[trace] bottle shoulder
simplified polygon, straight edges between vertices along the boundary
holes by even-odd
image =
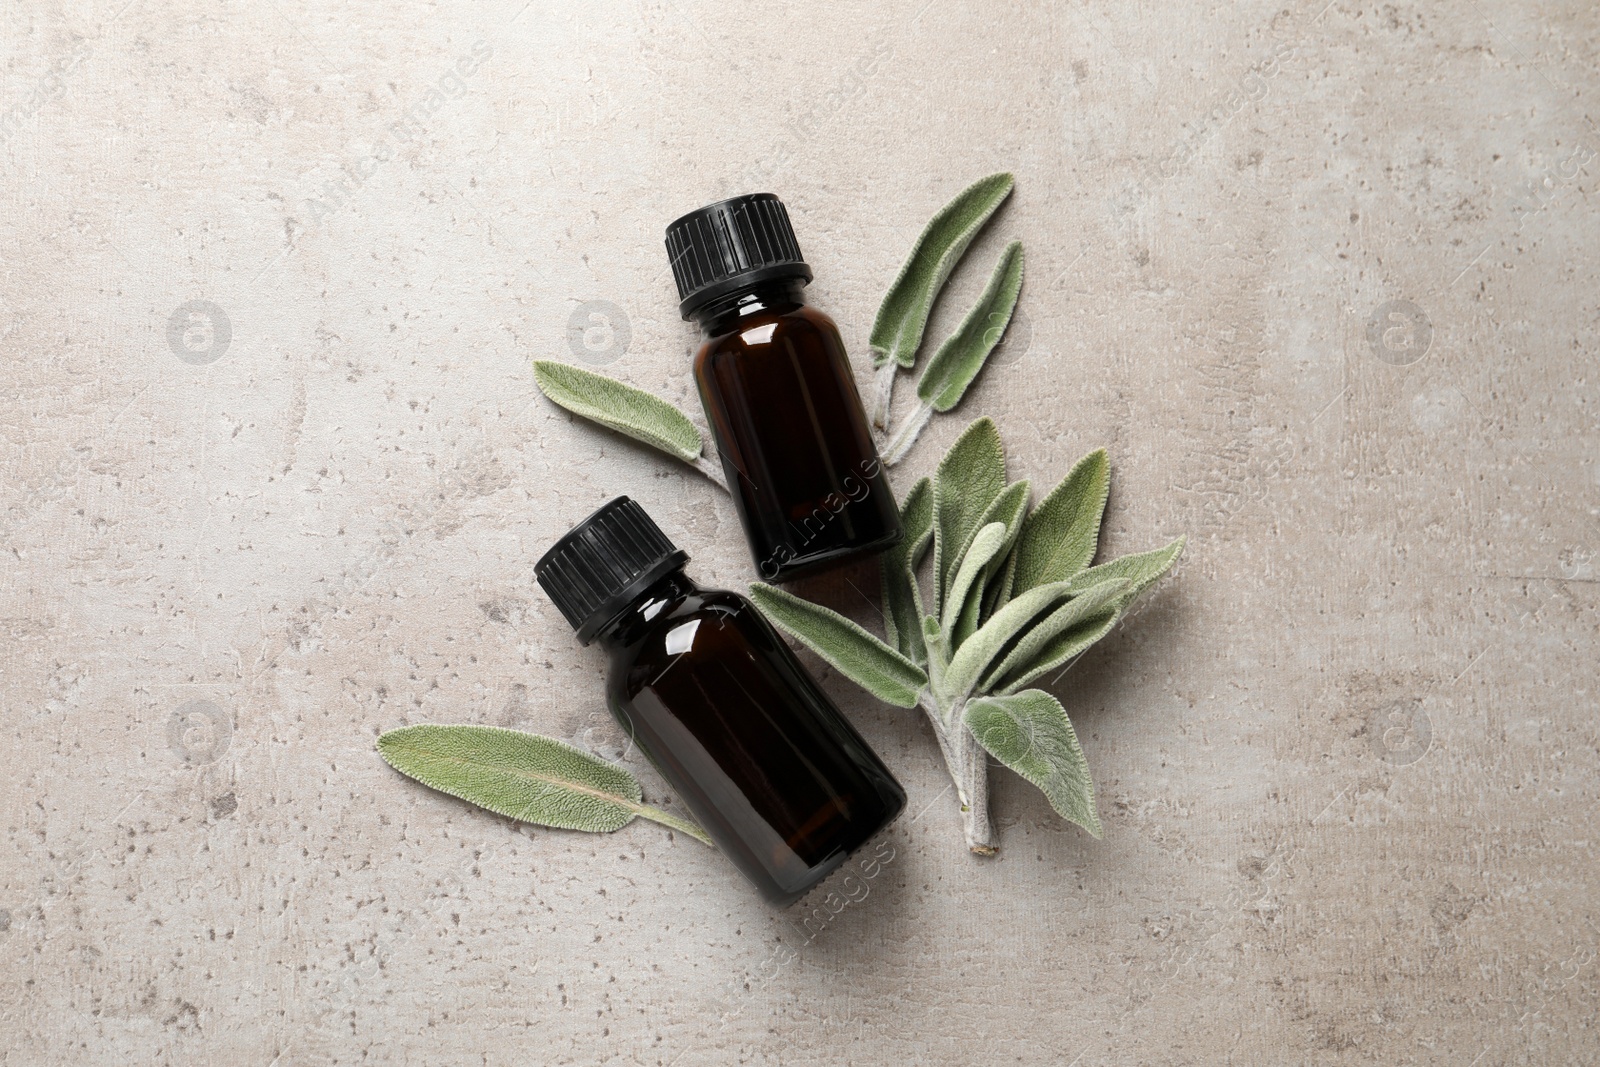
[[[607,647],[610,663],[609,676],[613,683],[629,678],[639,669],[662,665],[699,647],[698,631],[701,624],[713,623],[718,629],[756,609],[748,599],[731,590],[700,589],[686,594],[667,606],[645,624],[631,631],[627,640]]]
[[[698,371],[713,359],[757,354],[783,341],[798,342],[809,339],[843,347],[837,324],[825,313],[805,303],[778,309],[764,309],[742,317],[725,329],[704,337],[696,353],[695,366]]]

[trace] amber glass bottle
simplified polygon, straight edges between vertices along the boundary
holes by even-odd
[[[675,548],[638,504],[621,496],[608,503],[556,543],[534,566],[537,579],[585,644],[597,639],[610,658],[606,700],[620,723],[680,795],[699,823],[768,900],[780,906],[799,898],[902,810],[906,795],[889,770],[822,691],[755,607],[735,592],[703,589],[683,574],[687,554]]]
[[[783,204],[773,194],[755,194],[718,202],[678,219],[667,228],[667,243],[685,318],[699,322],[704,339],[694,360],[695,379],[757,567],[764,580],[781,582],[890,547],[901,537],[898,512],[871,434],[840,334],[832,319],[804,303],[803,288],[813,275],[801,256]]]

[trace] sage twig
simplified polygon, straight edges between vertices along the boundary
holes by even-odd
[[[1087,764],[1066,712],[1053,696],[1025,685],[1087,649],[1111,631],[1136,596],[1168,570],[1184,545],[1181,537],[1164,548],[1091,566],[1107,496],[1109,469],[1103,451],[1084,457],[1038,507],[1028,512],[1028,482],[1006,483],[1004,452],[993,422],[984,417],[971,424],[942,459],[933,478],[917,482],[902,505],[903,542],[884,559],[884,624],[894,648],[837,613],[758,585],[751,597],[779,626],[882,700],[924,710],[956,787],[964,836],[972,852],[991,855],[999,846],[989,811],[988,762],[990,755],[1038,787],[1058,814],[1098,836],[1102,833]],[[916,572],[932,542],[932,603],[925,607]]]
[[[917,387],[918,403],[885,450],[885,462],[892,465],[905,455],[935,412],[947,412],[959,403],[1001,339],[1014,311],[1023,279],[1024,256],[1021,241],[1013,241],[1003,251],[982,294],[953,333],[940,345],[924,370]]]
[[[894,367],[912,368],[934,301],[972,241],[1010,193],[1015,181],[1010,173],[996,173],[973,183],[940,209],[921,232],[879,308],[869,338],[875,368],[879,368],[872,415],[873,423],[881,432],[888,432]]]

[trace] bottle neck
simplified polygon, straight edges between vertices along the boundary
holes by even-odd
[[[654,625],[658,618],[687,596],[697,592],[700,587],[679,568],[670,572],[649,586],[621,613],[596,632],[594,639],[608,651],[635,643]]]
[[[763,281],[735,290],[704,305],[693,312],[692,316],[706,336],[719,336],[736,330],[743,319],[762,312],[783,313],[805,305],[804,294],[805,279],[796,276]]]

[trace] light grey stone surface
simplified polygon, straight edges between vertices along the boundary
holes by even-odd
[[[9,1064],[656,1064],[1595,1063],[1600,921],[1595,848],[1600,527],[1597,217],[1600,10],[1587,3],[984,4],[939,0],[869,6],[675,3],[347,5],[99,0],[7,5],[3,34],[0,574],[0,1061]],[[517,826],[403,781],[375,756],[375,734],[406,722],[484,722],[534,730],[621,752],[601,702],[599,653],[578,647],[531,577],[548,542],[612,494],[632,493],[693,553],[699,578],[738,587],[752,576],[730,505],[702,478],[554,410],[532,386],[530,357],[581,358],[686,405],[694,395],[660,235],[667,220],[716,196],[768,187],[784,196],[817,277],[812,298],[840,321],[862,376],[870,315],[919,227],[961,185],[999,168],[1017,173],[1017,192],[954,280],[929,337],[949,331],[1008,238],[1027,242],[1026,320],[957,414],[939,419],[895,476],[904,489],[978,412],[998,419],[1018,473],[1045,487],[1097,444],[1115,464],[1105,552],[1143,549],[1188,532],[1189,552],[1143,610],[1057,682],[1096,772],[1104,840],[1064,826],[1032,788],[996,771],[997,859],[968,856],[932,738],[913,714],[879,706],[807,658],[908,787],[912,804],[878,860],[791,913],[772,915],[711,851],[645,823],[602,838]],[[868,621],[871,568],[808,589]]]

